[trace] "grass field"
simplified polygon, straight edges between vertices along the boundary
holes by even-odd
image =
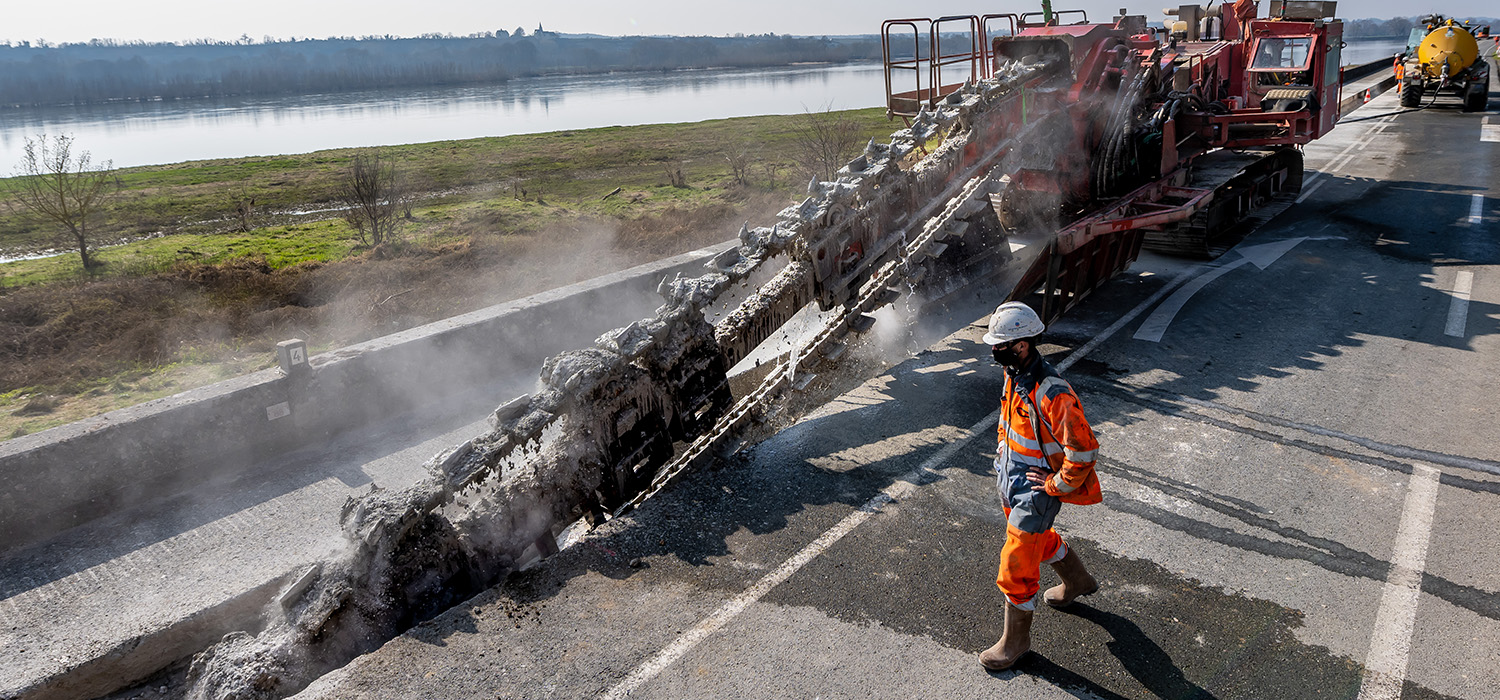
[[[85,275],[75,253],[0,264],[0,439],[6,439],[270,366],[275,341],[302,336],[316,350],[326,350],[727,239],[745,222],[769,223],[774,212],[801,197],[807,174],[797,168],[796,134],[806,115],[753,117],[685,124],[620,127],[385,147],[381,155],[398,163],[418,189],[418,203],[395,243],[368,249],[330,206],[341,174],[355,150],[135,168],[119,171],[122,192],[107,215],[109,238],[129,241],[98,250],[103,268]],[[0,256],[41,248],[51,244],[52,234],[0,200]],[[861,145],[871,137],[883,141],[896,126],[877,109],[834,113],[855,123]],[[232,199],[247,193],[257,200],[258,226],[246,234],[232,230]],[[750,167],[737,182],[729,162],[737,155]],[[686,186],[672,186],[669,173],[679,170]]]
[[[766,189],[798,190],[803,181],[793,168],[796,132],[804,115],[751,117],[691,123],[616,127],[382,147],[382,155],[397,162],[420,191],[431,197],[447,194],[460,200],[516,198],[524,189],[526,200],[563,204],[573,212],[623,217],[676,203],[696,201],[726,184],[731,175],[726,156],[737,151],[748,152],[753,163],[751,183]],[[334,199],[339,176],[355,152],[354,148],[275,157],[201,161],[118,170],[122,191],[106,215],[104,239],[134,238],[160,232],[219,232],[229,229],[234,197],[252,195],[265,216],[274,218],[290,212],[328,208]],[[52,247],[53,234],[47,227],[16,212],[0,178],[0,253]],[[895,127],[878,108],[835,113],[856,122],[861,134],[883,140]],[[645,203],[625,197],[600,199],[616,187],[650,193]],[[668,187],[666,168],[681,168],[690,188]],[[775,182],[768,181],[765,166],[782,167]]]

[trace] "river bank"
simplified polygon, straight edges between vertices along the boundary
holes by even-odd
[[[301,336],[317,351],[337,347],[731,238],[742,222],[763,223],[798,196],[807,177],[797,168],[801,115],[582,130],[381,148],[419,184],[420,198],[396,243],[368,249],[329,205],[352,150],[135,168],[120,171],[124,192],[110,213],[148,238],[100,250],[103,272],[84,276],[75,254],[0,264],[0,438],[13,437],[269,366],[275,342]],[[274,216],[248,233],[230,231],[227,204],[248,191]],[[832,113],[852,123],[859,144],[895,129],[879,109]],[[0,224],[11,241],[26,224],[0,203]],[[35,241],[45,232],[22,230]]]

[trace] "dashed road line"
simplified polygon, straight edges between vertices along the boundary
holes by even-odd
[[[1461,338],[1465,336],[1466,323],[1473,282],[1473,272],[1464,270],[1457,272],[1452,293],[1450,307],[1445,330],[1445,335]]]
[[[1401,697],[1409,659],[1414,625],[1436,504],[1441,471],[1423,464],[1414,464],[1393,551],[1390,570],[1381,597],[1367,657],[1358,700],[1397,700]]]
[[[727,602],[672,643],[635,668],[620,682],[600,696],[601,700],[621,700],[651,680],[768,593],[889,504],[907,496],[924,481],[923,477],[969,443],[976,436],[988,433],[988,429],[997,423],[1000,412],[998,408],[909,473],[901,477],[742,593]],[[1191,276],[1196,267],[1186,271],[1128,312],[1056,365],[1059,371],[1065,371]]]
[[[1470,211],[1466,222],[1472,226],[1476,226],[1482,223],[1482,219],[1484,199],[1484,195],[1476,193],[1472,195]]]
[[[1378,122],[1376,126],[1371,129],[1366,138],[1360,142],[1357,150],[1364,151],[1369,144],[1373,142],[1374,138],[1377,136],[1383,135],[1383,131],[1390,126],[1391,121],[1395,117],[1389,117]]]
[[[1302,193],[1295,201],[1295,203],[1299,204],[1309,197],[1327,181],[1320,180],[1305,189]]]
[[[1376,136],[1380,135],[1384,128],[1388,126],[1395,119],[1397,115],[1390,115],[1381,120],[1373,127],[1350,144],[1330,161],[1328,172],[1337,172],[1346,166],[1359,155],[1356,151],[1363,151]]]
[[[1480,142],[1500,142],[1500,123],[1493,123],[1493,117],[1487,116],[1483,118],[1481,125],[1480,138]]]

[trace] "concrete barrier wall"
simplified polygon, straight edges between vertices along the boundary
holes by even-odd
[[[584,347],[603,332],[647,316],[662,302],[654,290],[663,277],[701,274],[704,262],[736,243],[726,243],[404,331],[310,358],[310,371],[289,378],[279,369],[267,370],[0,443],[0,552],[19,547],[130,505],[171,495],[266,462],[287,451],[324,442],[337,434],[381,420],[418,411],[471,412],[475,420],[511,396],[495,395],[497,383],[523,372],[533,378],[544,358],[564,350]]]
[[[1348,66],[1341,69],[1341,79],[1344,85],[1344,93],[1339,106],[1339,115],[1346,115],[1363,104],[1367,93],[1371,99],[1396,86],[1392,59],[1382,58],[1355,66]],[[1350,84],[1385,70],[1391,73],[1385,78],[1353,91]]]

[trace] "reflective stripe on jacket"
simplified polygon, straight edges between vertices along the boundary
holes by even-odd
[[[999,431],[999,440],[1009,460],[1016,465],[1040,467],[1054,473],[1045,482],[1045,492],[1066,503],[1084,505],[1102,502],[1102,495],[1095,470],[1098,444],[1072,388],[1048,362],[1038,356],[1026,370],[1014,376],[1007,372]],[[1041,416],[1033,416],[1032,406],[1037,407]]]

